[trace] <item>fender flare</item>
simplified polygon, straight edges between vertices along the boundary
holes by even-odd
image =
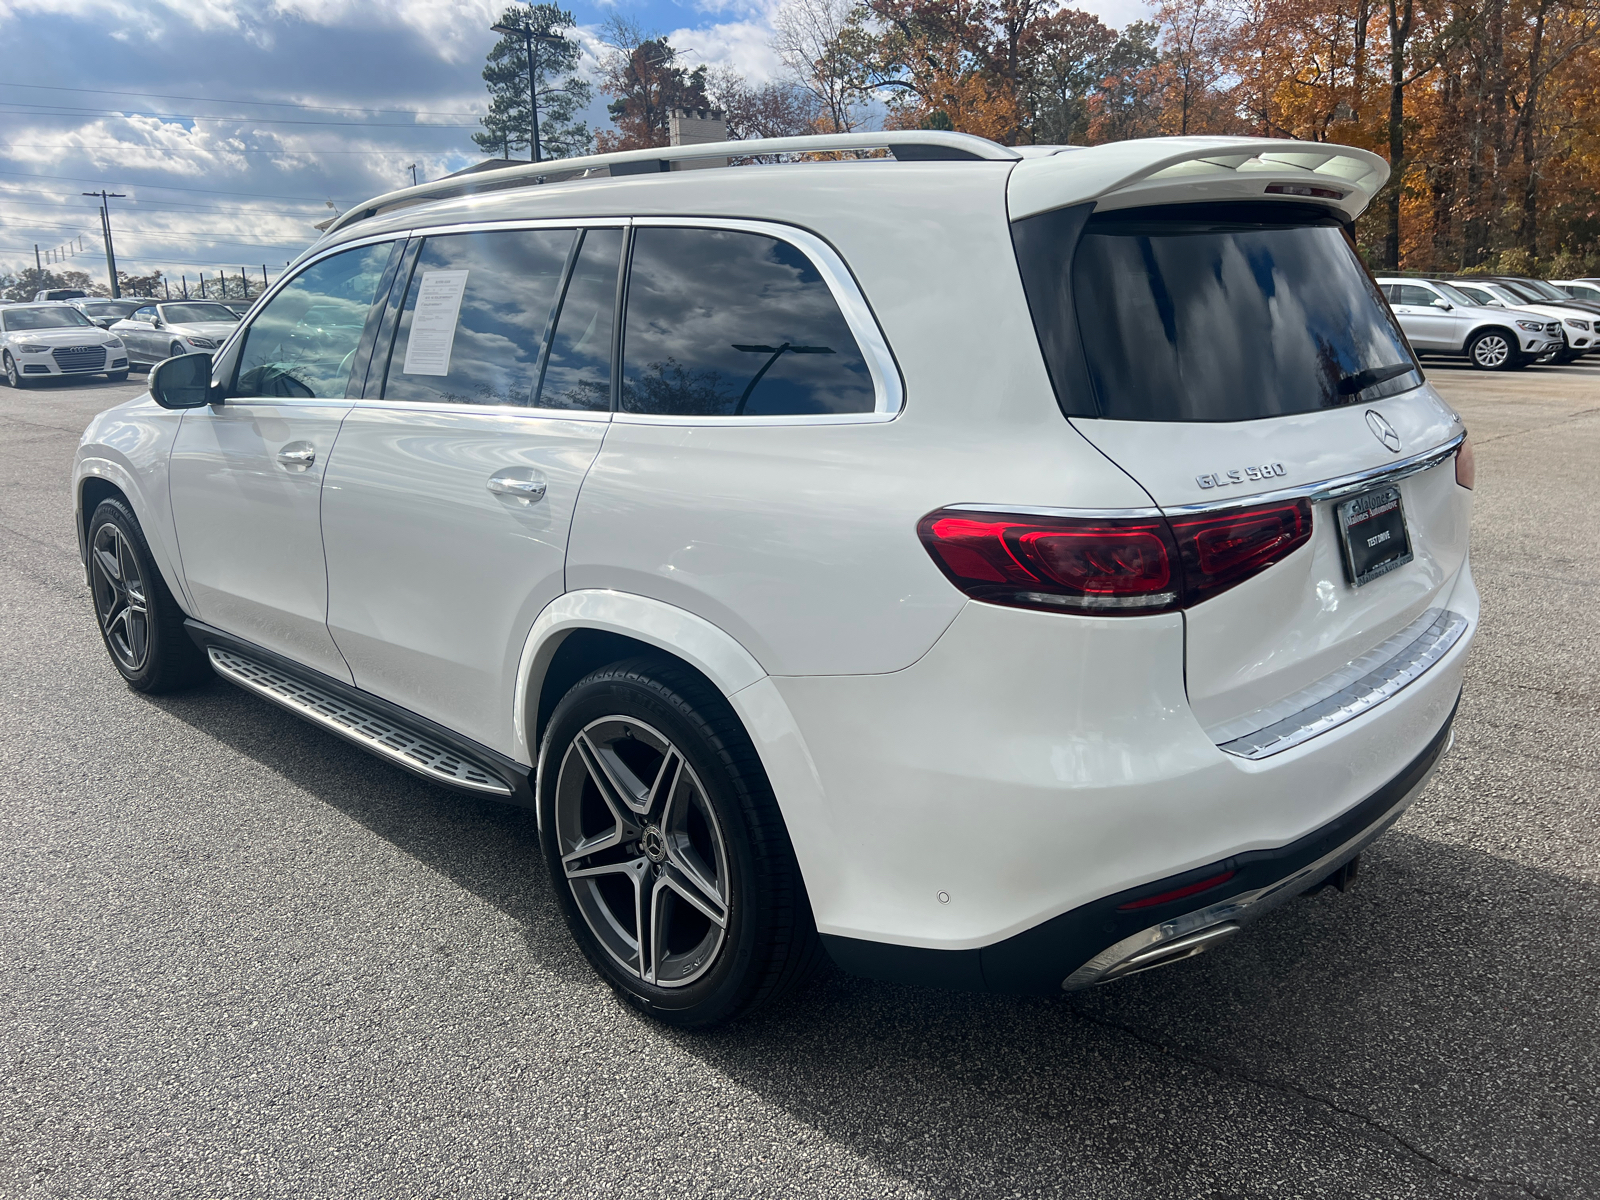
[[[814,907],[837,892],[837,872],[828,851],[835,835],[818,770],[792,714],[760,663],[733,637],[700,616],[658,600],[636,594],[600,589],[567,592],[550,602],[539,614],[524,641],[515,684],[513,720],[518,761],[536,764],[535,781],[543,765],[537,758],[543,748],[531,746],[530,736],[545,675],[559,646],[574,630],[589,629],[617,633],[658,647],[691,664],[711,681],[729,702],[751,738],[775,794]]]
[[[724,631],[699,616],[658,600],[636,594],[599,589],[565,592],[544,607],[529,630],[519,661],[513,703],[513,720],[518,758],[531,763],[537,750],[531,743],[532,723],[544,677],[558,648],[569,634],[579,629],[592,629],[621,634],[661,648],[690,663],[729,697],[766,677],[766,672],[744,647]]]

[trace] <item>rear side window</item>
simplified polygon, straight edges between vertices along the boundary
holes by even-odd
[[[1337,222],[1315,210],[1289,206],[1229,204],[1133,209],[1092,216],[1080,209],[1075,221],[1053,213],[1017,222],[1014,238],[1033,316],[1062,407],[1070,415],[1156,421],[1237,421],[1300,413],[1379,399],[1421,385],[1422,375],[1394,318]]]
[[[538,407],[574,410],[609,410],[611,403],[611,362],[618,274],[623,243],[621,229],[587,229],[566,285],[537,400]]]
[[[537,385],[541,351],[577,233],[569,230],[501,230],[429,237],[424,243],[409,281],[383,392],[385,400],[483,405],[531,405]]]
[[[621,405],[624,412],[681,416],[771,416],[864,413],[875,409],[875,393],[869,370],[845,319],[819,271],[798,248],[777,238],[749,232],[711,229],[644,227],[636,229],[627,290]]]

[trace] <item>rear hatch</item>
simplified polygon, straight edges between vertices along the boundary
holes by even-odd
[[[1244,200],[1093,211],[1093,205],[1042,213],[1014,222],[1015,241],[1034,319],[1064,414],[1089,441],[1140,484],[1177,530],[1232,513],[1240,522],[1211,532],[1217,547],[1280,543],[1290,549],[1186,610],[1186,674],[1191,703],[1201,723],[1220,744],[1350,681],[1353,663],[1364,672],[1428,625],[1427,615],[1444,606],[1467,551],[1469,504],[1455,477],[1453,447],[1464,432],[1459,418],[1426,382],[1391,313],[1358,259],[1337,212],[1307,204]],[[1352,503],[1350,536],[1340,536],[1340,506]]]

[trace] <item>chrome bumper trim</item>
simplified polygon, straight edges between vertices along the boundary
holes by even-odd
[[[1428,784],[1455,742],[1453,731],[1446,745],[1420,780],[1382,817],[1319,859],[1276,881],[1150,927],[1107,948],[1062,981],[1063,991],[1075,991],[1197,954],[1306,891],[1350,861],[1397,822]]]
[[[375,753],[422,776],[455,786],[500,795],[511,795],[513,789],[475,763],[442,746],[422,738],[371,711],[356,706],[260,662],[217,646],[210,646],[207,653],[215,670],[226,678]]]
[[[1225,752],[1254,761],[1278,754],[1356,718],[1401,691],[1440,661],[1468,630],[1467,618],[1443,608],[1433,608],[1370,652],[1333,674],[1275,704],[1207,730],[1208,736]]]

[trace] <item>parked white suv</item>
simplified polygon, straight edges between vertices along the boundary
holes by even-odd
[[[1508,311],[1504,306],[1486,306],[1451,284],[1436,280],[1380,277],[1376,279],[1411,344],[1419,354],[1440,354],[1466,357],[1473,366],[1485,370],[1518,370],[1537,358],[1562,348],[1560,323],[1537,312]]]
[[[111,661],[136,689],[172,689],[211,670],[431,780],[536,808],[548,865],[572,933],[600,974],[639,1008],[685,1026],[721,1021],[794,986],[826,956],[869,977],[1055,995],[1201,952],[1295,894],[1353,878],[1356,857],[1418,794],[1446,748],[1479,606],[1467,560],[1472,465],[1460,417],[1430,388],[1346,232],[1388,173],[1362,149],[1254,139],[1192,138],[1017,151],[959,133],[896,132],[673,148],[503,169],[378,197],[342,216],[216,353],[169,359],[151,374],[151,395],[101,414],[84,434],[73,479],[88,580]],[[679,171],[686,159],[808,153],[839,159]]]

